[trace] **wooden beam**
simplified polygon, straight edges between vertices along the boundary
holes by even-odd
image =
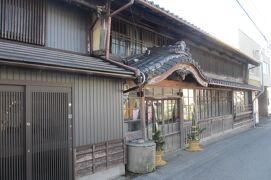
[[[218,87],[220,88],[210,87],[203,87],[199,85],[196,83],[187,82],[183,81],[166,80],[162,80],[162,81],[156,84],[147,85],[144,87],[149,88],[153,88],[162,87],[169,88],[186,89],[208,89],[219,90],[227,91],[231,91],[233,90],[228,88],[224,88]]]
[[[205,87],[209,86],[208,85],[208,82],[203,78],[196,68],[189,64],[183,63],[182,64],[178,64],[174,66],[164,73],[160,75],[150,79],[147,83],[150,84],[155,84],[160,82],[161,81],[165,79],[169,76],[174,72],[178,70],[182,70],[189,71],[193,76],[199,84]]]

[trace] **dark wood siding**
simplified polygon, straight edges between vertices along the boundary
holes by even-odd
[[[190,51],[192,55],[192,58],[197,61],[203,70],[205,72],[215,76],[217,75],[226,80],[231,80],[239,82],[243,82],[244,80],[244,71],[245,66],[240,63],[231,61],[228,60],[221,55],[216,55],[213,53],[205,51],[192,45],[189,45]]]
[[[46,22],[45,24],[46,12],[46,0],[1,0],[0,3],[0,38],[18,41],[28,43],[40,45],[44,45],[45,41],[45,28]]]
[[[120,164],[125,164],[126,162],[126,144],[125,139],[120,139],[118,140],[114,140],[96,144],[81,146],[76,148],[75,157],[75,176],[77,177],[81,177],[89,175],[101,170],[103,170],[114,166]]]

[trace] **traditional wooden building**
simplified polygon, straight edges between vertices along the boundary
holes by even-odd
[[[248,64],[257,66],[258,62],[213,38],[187,22],[145,0],[118,0],[114,1],[98,0],[0,0],[0,179],[11,180],[35,180],[39,179],[50,180],[87,179],[100,177],[107,178],[116,176],[124,173],[125,157],[125,141],[133,139],[152,136],[152,128],[155,124],[162,130],[167,142],[167,152],[184,147],[187,132],[191,123],[191,114],[196,106],[200,125],[208,128],[203,135],[205,137],[231,129],[239,125],[252,123],[251,100],[258,88],[247,84]]]
[[[133,86],[125,91],[129,94],[127,97],[126,111],[124,117],[135,120],[136,115],[141,113],[137,111],[145,111],[143,119],[145,119],[146,131],[143,137],[152,138],[152,133],[154,128],[161,130],[166,140],[166,151],[173,151],[184,147],[187,142],[187,134],[191,131],[192,114],[195,113],[200,127],[207,130],[201,135],[204,138],[232,129],[236,127],[253,123],[253,119],[252,98],[255,91],[260,89],[248,84],[226,80],[218,75],[213,77],[208,76],[208,71],[199,65],[200,62],[192,58],[193,57],[186,46],[185,42],[181,41],[171,46],[149,48],[146,53],[135,57],[127,58],[125,63],[138,68],[144,73],[146,81],[140,88],[139,92],[135,93],[130,90],[134,90]],[[136,103],[139,104],[143,97],[145,104],[144,108],[138,107],[138,110],[130,110]],[[207,62],[212,60],[201,58],[201,60]],[[228,68],[228,63],[226,60],[224,68]],[[209,62],[210,65],[216,62]],[[142,121],[142,116],[139,116]]]
[[[240,126],[252,126],[254,117],[252,103],[260,88],[252,85],[248,84],[248,67],[252,67],[259,66],[259,62],[254,59],[227,45],[199,29],[195,26],[156,5],[151,2],[144,0],[137,0],[128,8],[124,9],[112,18],[110,53],[110,58],[124,63],[135,68],[139,69],[143,77],[143,81],[139,86],[130,81],[126,82],[124,94],[124,127],[127,140],[142,138],[151,138],[154,125],[163,131],[162,132],[166,139],[166,151],[173,151],[184,147],[187,142],[186,136],[190,130],[192,114],[195,108],[200,127],[206,127],[207,130],[202,134],[202,138],[206,138],[216,134],[222,133]],[[119,1],[114,1],[110,8],[116,9],[124,4]]]

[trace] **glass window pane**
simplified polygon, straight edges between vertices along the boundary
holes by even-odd
[[[165,124],[167,124],[169,119],[169,115],[168,112],[169,114],[168,109],[168,101],[166,100],[162,101],[164,102],[163,105],[164,105],[163,108],[163,119]]]
[[[193,98],[189,98],[189,105],[193,105],[194,103],[194,98],[192,97]]]
[[[155,119],[158,124],[162,124],[162,101],[160,100],[156,101],[153,101],[153,105],[155,113]]]
[[[188,97],[188,89],[183,89],[183,97]]]
[[[193,89],[189,89],[189,97],[193,97],[194,96],[194,92]]]
[[[173,121],[174,123],[180,121],[178,109],[178,104],[177,100],[174,100],[173,103]]]
[[[187,98],[183,98],[184,105],[189,105],[189,99]]]

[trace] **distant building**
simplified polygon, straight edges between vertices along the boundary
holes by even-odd
[[[271,112],[271,107],[270,102],[271,94],[270,90],[271,84],[270,61],[270,57],[267,56],[266,50],[262,47],[250,37],[240,30],[239,31],[239,49],[244,53],[251,57],[256,59],[261,62],[262,66],[256,67],[250,66],[249,69],[249,83],[258,86],[263,86],[263,91],[262,93],[256,101],[255,99],[256,105],[256,110],[259,114],[256,116],[264,117],[268,116]]]

